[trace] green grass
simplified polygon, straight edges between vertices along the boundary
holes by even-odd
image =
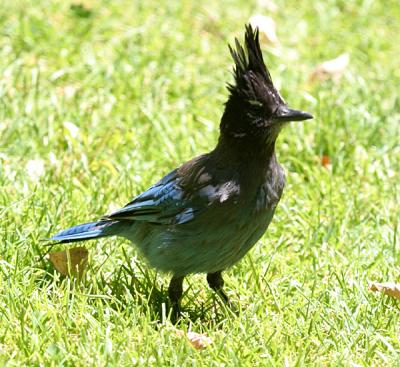
[[[400,366],[400,301],[368,291],[368,281],[400,281],[399,210],[400,135],[399,62],[400,7],[397,1],[278,1],[275,13],[247,1],[85,1],[83,7],[71,7],[71,1],[3,1],[0,12],[0,364],[8,366],[132,366],[233,366],[303,365]],[[287,173],[287,187],[270,229],[249,255],[225,274],[227,293],[240,309],[237,317],[223,307],[207,287],[203,276],[191,276],[186,282],[183,302],[186,318],[177,328],[207,333],[213,340],[211,347],[197,352],[162,314],[168,277],[149,269],[128,243],[116,238],[85,243],[90,252],[90,266],[81,285],[60,277],[44,256],[51,249],[41,240],[63,228],[98,217],[122,205],[179,164],[214,147],[232,65],[226,44],[243,35],[244,23],[257,12],[273,16],[281,44],[276,48],[263,44],[264,54],[275,82],[290,105],[314,113],[315,120],[290,125],[280,136],[277,149],[279,158]],[[341,80],[309,84],[308,79],[316,64],[345,52],[350,53],[350,63]],[[31,159],[44,165],[42,175],[30,174]],[[332,164],[327,169],[320,164],[322,155],[329,155]]]

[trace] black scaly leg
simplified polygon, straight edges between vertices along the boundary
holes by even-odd
[[[224,281],[221,274],[221,271],[213,273],[208,273],[207,276],[207,280],[210,287],[213,290],[220,296],[225,303],[229,304],[229,300],[228,297],[223,290]]]
[[[183,283],[184,277],[177,277],[173,276],[171,280],[169,285],[168,292],[169,298],[172,306],[173,314],[172,316],[175,322],[179,318],[181,313],[180,310],[179,302],[181,297],[182,297],[183,291]]]

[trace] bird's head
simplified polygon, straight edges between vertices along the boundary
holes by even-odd
[[[297,121],[311,119],[312,114],[289,108],[274,86],[270,75],[264,62],[259,42],[259,32],[257,27],[254,31],[251,25],[246,25],[245,44],[243,48],[236,38],[236,50],[230,47],[230,51],[235,63],[234,72],[235,82],[227,85],[230,95],[226,104],[220,127],[222,135],[228,135],[234,138],[247,138],[264,140],[270,138],[275,139],[284,124],[290,121]]]

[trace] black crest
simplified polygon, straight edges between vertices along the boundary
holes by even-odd
[[[235,84],[228,84],[228,89],[233,99],[241,99],[256,107],[262,107],[265,113],[272,113],[276,110],[278,106],[285,103],[274,86],[269,72],[264,62],[259,42],[259,31],[257,27],[254,31],[251,25],[246,25],[245,39],[244,48],[235,38],[236,50],[229,46],[230,51],[235,63],[234,72]]]

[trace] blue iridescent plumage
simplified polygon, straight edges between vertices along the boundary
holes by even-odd
[[[182,294],[182,282],[185,276],[192,273],[207,273],[208,284],[226,300],[226,296],[222,289],[223,283],[221,272],[239,261],[263,235],[272,219],[277,205],[281,197],[285,182],[284,173],[276,158],[275,143],[281,129],[287,122],[308,119],[312,116],[304,112],[289,109],[273,85],[270,75],[264,63],[258,39],[258,31],[246,26],[245,47],[236,42],[236,50],[231,50],[235,65],[234,73],[235,83],[228,86],[230,93],[220,125],[220,136],[216,148],[209,153],[195,158],[174,170],[122,208],[98,221],[76,226],[56,234],[52,239],[62,242],[71,242],[111,236],[123,236],[134,243],[151,266],[172,274],[169,295],[175,311],[179,312],[178,302]]]
[[[158,224],[182,224],[193,219],[193,208],[190,207],[190,203],[183,198],[184,193],[179,186],[179,179],[177,176],[177,170],[174,170],[153,186],[130,202],[123,208],[109,215],[108,218],[113,219],[121,219],[141,221]]]

